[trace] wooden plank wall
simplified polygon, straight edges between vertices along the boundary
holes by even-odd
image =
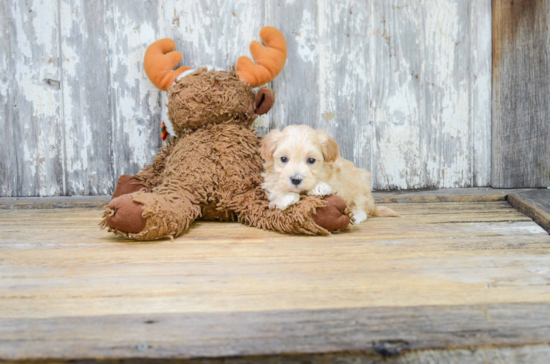
[[[118,174],[136,172],[153,158],[160,144],[159,129],[165,114],[166,96],[151,86],[142,69],[142,56],[148,44],[161,37],[173,37],[184,56],[183,63],[192,67],[206,65],[227,68],[241,55],[248,55],[248,44],[265,24],[281,28],[287,38],[290,54],[285,69],[271,86],[276,89],[278,98],[275,108],[257,122],[256,128],[263,135],[271,128],[304,123],[331,131],[340,144],[343,155],[373,172],[374,187],[378,189],[487,186],[491,175],[491,4],[489,0],[428,0],[416,2],[396,0],[279,1],[275,0],[162,0],[151,2],[129,3],[112,0],[93,1],[77,0],[14,0],[0,8],[0,103],[0,196],[102,195],[111,193]]]
[[[493,126],[493,158],[492,185],[499,188],[520,187],[550,187],[550,29],[550,0],[493,0]]]

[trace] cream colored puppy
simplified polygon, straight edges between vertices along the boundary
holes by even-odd
[[[317,131],[306,125],[287,126],[283,131],[273,130],[262,140],[261,155],[265,162],[264,181],[262,185],[270,201],[270,207],[284,210],[300,200],[300,194],[305,194],[323,196],[335,193],[344,199],[354,215],[354,224],[364,222],[369,216],[390,216],[399,217],[398,213],[389,208],[382,206],[375,206],[371,191],[371,173],[355,167],[353,163],[339,156],[339,148],[337,142],[324,130]]]

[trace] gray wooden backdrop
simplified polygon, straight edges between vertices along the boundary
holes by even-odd
[[[550,0],[493,0],[493,54],[492,91],[493,96],[492,121],[492,186],[501,188],[520,187],[550,187],[550,29]]]
[[[117,176],[124,173],[134,173],[152,160],[161,142],[159,134],[160,124],[165,117],[165,96],[150,84],[142,70],[142,58],[147,45],[162,37],[173,37],[184,56],[183,63],[194,68],[205,64],[228,69],[240,55],[248,55],[248,46],[265,24],[278,27],[288,39],[289,55],[285,69],[271,85],[277,92],[277,104],[270,113],[258,120],[256,127],[263,135],[271,128],[303,123],[330,130],[339,142],[343,156],[372,171],[374,189],[486,186],[491,182],[491,0],[334,0],[330,1],[270,0],[161,0],[155,1],[75,0],[0,0],[0,196],[100,195],[112,193]]]

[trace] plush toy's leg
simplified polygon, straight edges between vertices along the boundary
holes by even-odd
[[[108,212],[105,217],[105,221],[110,229],[127,233],[128,234],[136,234],[141,232],[145,228],[147,221],[143,216],[143,205],[134,202],[131,195],[124,195],[117,198],[113,198],[108,207]]]
[[[231,204],[238,216],[240,222],[259,228],[295,234],[320,235],[327,235],[332,231],[345,229],[349,227],[351,212],[347,209],[344,201],[340,197],[333,195],[322,198],[310,196],[302,196],[301,200],[284,211],[277,209],[270,209],[268,201],[263,190],[259,187],[242,195],[235,197]]]
[[[152,240],[164,238],[175,238],[188,229],[189,225],[201,214],[200,206],[193,196],[185,192],[169,194],[148,193],[142,191],[116,198],[111,201],[104,214],[104,219],[99,225],[119,235],[138,240]]]

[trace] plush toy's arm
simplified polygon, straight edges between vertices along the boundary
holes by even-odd
[[[154,159],[153,163],[145,167],[137,174],[132,176],[126,175],[121,175],[118,180],[117,184],[112,196],[112,199],[127,194],[139,191],[143,189],[148,192],[151,192],[153,188],[162,183],[162,174],[164,170],[165,162],[166,158],[170,155],[172,149],[175,144],[176,139],[172,139],[168,144],[160,149]]]
[[[150,192],[154,188],[162,183],[162,176],[165,166],[165,162],[167,157],[171,154],[172,150],[178,139],[174,138],[164,146],[160,149],[154,159],[153,163],[145,167],[137,174],[132,177],[139,181],[146,191]]]
[[[239,221],[248,225],[264,229],[296,234],[317,235],[328,235],[332,231],[345,229],[349,226],[351,214],[342,199],[333,195],[329,196],[324,199],[311,196],[302,196],[301,200],[284,211],[277,209],[270,209],[268,200],[263,189],[259,187],[240,196],[235,196],[231,204],[238,217]]]

